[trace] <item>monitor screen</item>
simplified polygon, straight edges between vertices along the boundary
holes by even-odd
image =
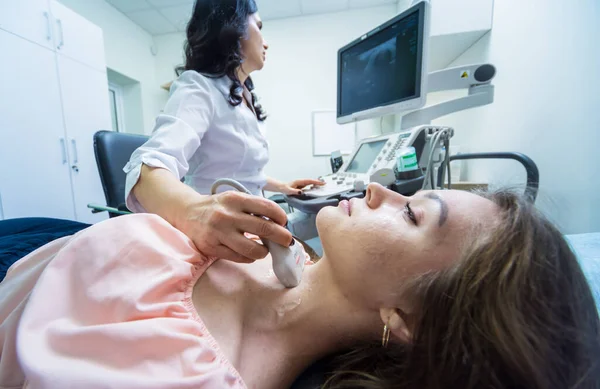
[[[377,107],[394,104],[421,97],[421,69],[423,57],[424,7],[416,7],[405,16],[400,16],[383,25],[379,30],[348,45],[339,51],[338,66],[338,118]]]
[[[367,173],[370,167],[373,163],[375,159],[382,149],[387,142],[387,138],[383,140],[365,143],[362,144],[352,160],[349,164],[345,172],[354,173]]]

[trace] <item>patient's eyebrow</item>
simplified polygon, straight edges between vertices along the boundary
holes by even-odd
[[[425,197],[437,201],[440,205],[440,215],[438,224],[440,227],[443,226],[447,219],[448,215],[448,207],[446,202],[434,192],[430,192],[425,195]]]

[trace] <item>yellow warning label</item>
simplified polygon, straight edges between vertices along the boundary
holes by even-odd
[[[466,78],[470,78],[468,77],[470,76],[468,71],[464,71],[461,73],[461,77],[462,79]]]

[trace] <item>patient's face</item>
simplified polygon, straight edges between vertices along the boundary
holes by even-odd
[[[365,199],[354,199],[347,205],[342,203],[337,207],[329,207],[322,210],[317,217],[317,225],[321,237],[326,259],[334,269],[336,281],[349,298],[376,309],[387,303],[393,304],[394,293],[399,291],[402,282],[429,271],[443,268],[459,258],[464,243],[497,217],[497,208],[491,201],[467,192],[457,191],[422,191],[411,197],[406,197],[391,191],[377,184],[370,184]]]

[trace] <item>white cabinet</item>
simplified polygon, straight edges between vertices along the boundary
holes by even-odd
[[[57,52],[91,67],[104,72],[106,71],[105,57],[103,46],[103,37],[102,30],[85,19],[76,13],[55,0],[50,0],[51,13],[53,17],[53,26],[55,30],[55,41]]]
[[[429,0],[431,7],[431,21],[429,59],[429,71],[439,70],[446,67],[490,31],[493,26],[493,16],[494,0]],[[398,5],[398,12],[403,12],[412,4],[414,0],[399,0]]]
[[[8,54],[2,62],[0,81],[4,91],[0,108],[0,188],[4,218],[32,216],[74,219],[74,212],[61,104],[60,87],[56,70],[56,60],[54,52],[4,31],[0,31],[0,49]]]
[[[96,163],[93,145],[93,136],[99,129],[111,129],[108,89],[107,73],[95,70],[64,56],[59,55],[58,60],[62,99],[66,132],[68,136],[69,161],[75,205],[75,211],[77,220],[88,223],[94,223],[107,217],[104,213],[92,214],[87,206],[88,203],[104,204],[105,200]]]
[[[4,218],[28,217],[53,217],[91,223],[108,218],[106,214],[92,214],[87,203],[104,203],[104,196],[93,152],[93,133],[110,128],[110,113],[108,99],[108,84],[104,59],[104,47],[101,29],[58,3],[35,0],[10,1],[11,6],[18,3],[18,7],[8,8],[8,0],[0,0],[0,24],[9,31],[0,30],[0,51],[2,55],[0,82],[5,92],[0,98],[0,192],[2,196],[2,212]],[[46,26],[45,17],[38,21],[37,12],[48,13],[53,44],[42,44],[33,37],[40,26]],[[6,23],[6,8],[13,17],[23,17],[18,23]],[[35,11],[27,14],[28,7]]]
[[[493,0],[431,0],[432,7],[431,28],[431,35],[435,36],[465,33],[467,31],[488,31],[492,28],[493,8]]]
[[[47,0],[0,0],[0,28],[30,41],[49,48],[53,48],[52,33],[52,23]]]

